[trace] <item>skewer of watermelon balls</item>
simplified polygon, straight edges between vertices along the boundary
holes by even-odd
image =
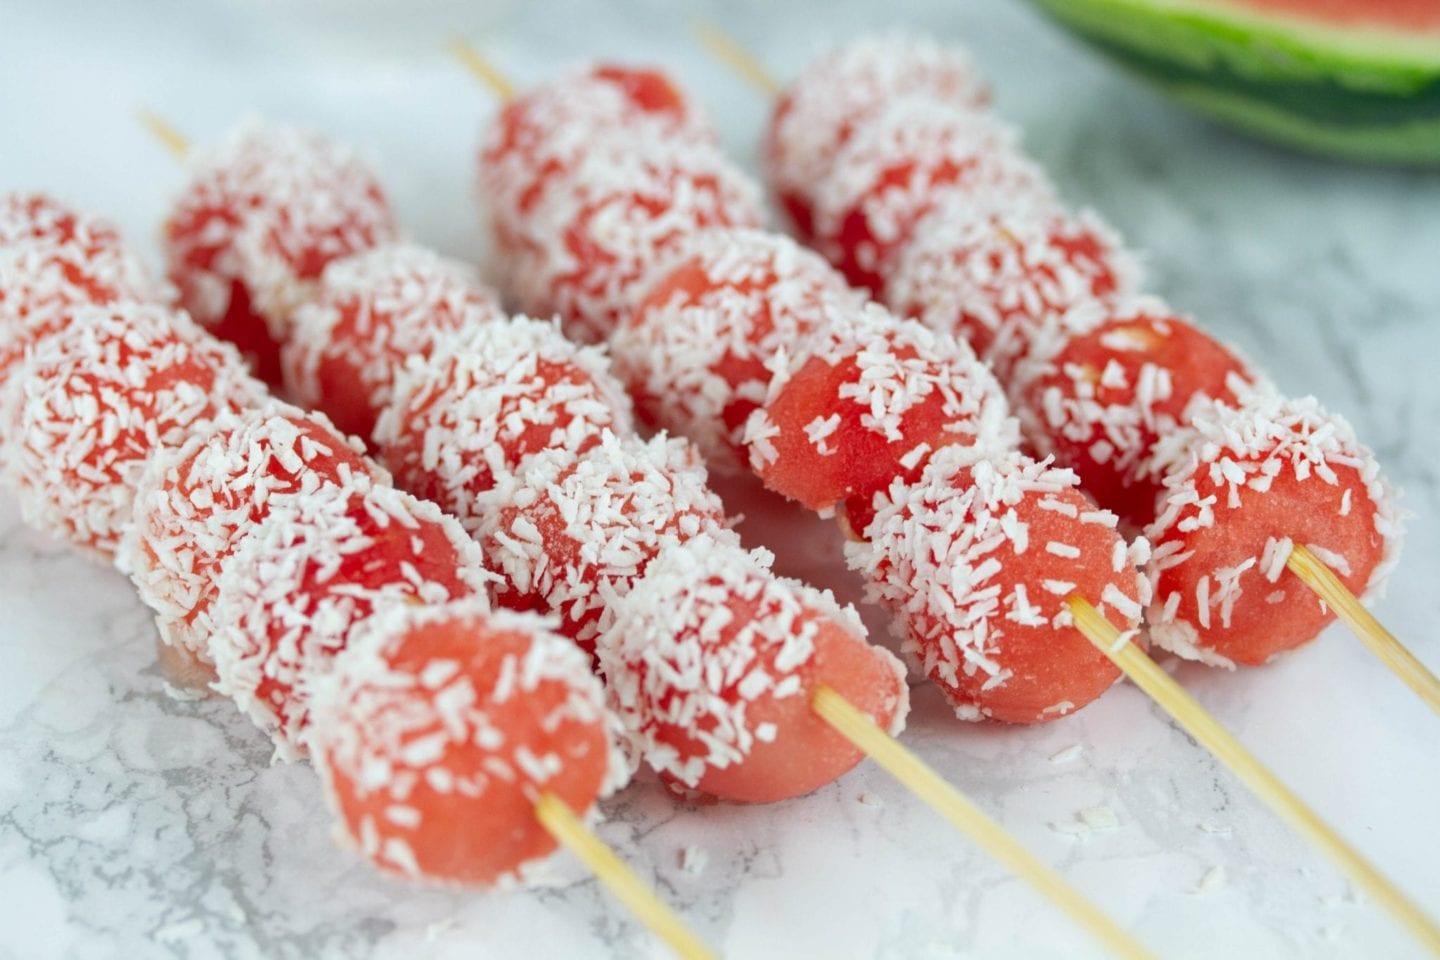
[[[154,299],[164,288],[147,282],[108,225],[74,213],[42,195],[11,195],[0,209],[0,311],[9,363],[4,388],[4,479],[30,523],[129,572],[143,599],[155,609],[162,637],[193,676],[207,677],[274,738],[279,756],[315,758],[343,837],[385,872],[446,883],[501,886],[543,877],[545,862],[563,837],[642,918],[684,956],[708,956],[706,949],[587,832],[598,800],[624,783],[634,767],[621,750],[613,716],[586,656],[537,614],[489,609],[492,581],[475,542],[452,516],[389,485],[389,476],[324,418],[269,398],[231,347]],[[136,283],[122,291],[103,284],[127,268]]]
[[[1400,536],[1390,493],[1371,454],[1341,418],[1326,414],[1313,399],[1287,400],[1227,349],[1157,301],[1134,295],[1131,267],[1115,239],[1091,216],[1069,216],[1010,134],[980,108],[984,95],[958,95],[954,78],[969,70],[964,53],[901,37],[861,40],[813,63],[777,101],[767,141],[766,170],[785,207],[802,211],[796,226],[850,279],[942,331],[970,337],[1007,383],[1021,410],[1029,442],[1085,476],[1089,494],[1145,532],[1155,548],[1150,570],[1149,639],[1177,653],[1218,664],[1260,663],[1313,638],[1338,610],[1361,611],[1352,590],[1378,587],[1394,562]],[[1440,928],[1296,798],[1170,678],[1076,592],[1065,598],[1086,636],[1279,813],[1367,889],[1424,943],[1440,950]],[[1440,686],[1418,661],[1367,614],[1350,620],[1362,639],[1438,710]],[[870,558],[895,521],[895,504],[876,498],[877,513],[855,553]],[[1280,578],[1288,566],[1321,602]],[[1014,176],[976,175],[973,171],[1010,165]],[[976,148],[1000,151],[989,163],[975,160]],[[995,126],[999,132],[976,135],[977,124]]]
[[[1078,613],[1100,615],[1077,590],[1080,581],[1044,576],[1044,564],[1014,562],[1000,583],[987,582],[1007,568],[994,554],[999,544],[1016,556],[1027,551],[1032,523],[1043,533],[1090,524],[1113,537],[1116,574],[1144,559],[1144,541],[1132,555],[1114,531],[1119,519],[1079,494],[1074,472],[1050,470],[1009,448],[1002,437],[980,438],[960,425],[962,391],[936,391],[900,361],[932,359],[911,347],[899,351],[891,339],[905,325],[884,314],[846,330],[844,305],[810,336],[795,340],[795,356],[775,362],[764,405],[748,419],[746,437],[757,472],[780,459],[776,437],[790,430],[792,457],[767,478],[772,489],[826,478],[824,457],[835,457],[834,488],[818,490],[806,505],[826,511],[854,494],[871,494],[876,516],[861,533],[868,540],[851,553],[877,582],[871,592],[904,611],[914,650],[933,638],[938,655],[928,671],[955,699],[983,698],[997,688],[1024,689],[1038,674],[1021,675],[974,656],[974,647],[957,654],[954,637],[986,639],[988,624],[1016,621],[1017,650],[1035,637],[1071,633],[1107,676],[1089,700],[1119,675],[1104,660],[1122,667],[1141,614],[1141,602],[1117,583],[1100,586],[1100,598],[1131,618],[1131,628],[1099,644],[1092,630],[1070,630]],[[622,314],[626,301],[641,303],[634,261],[648,254],[653,269],[686,233],[716,225],[693,211],[715,208],[680,190],[668,208],[640,190],[625,191],[616,170],[645,170],[653,157],[672,154],[645,115],[626,130],[621,115],[562,115],[552,141],[527,146],[532,167],[553,172],[537,195],[506,188],[504,163],[494,163],[494,137],[482,151],[482,182],[501,207],[490,214],[503,260],[520,250],[547,277],[582,274],[606,294],[602,301],[573,301],[568,319],[592,336]],[[843,224],[855,268],[873,270],[897,251],[927,210],[906,209],[907,201],[969,187],[983,196],[996,186],[1031,191],[1036,206],[1053,203],[1044,176],[1034,165],[1001,149],[1010,143],[1004,131],[977,138],[975,122],[956,135],[942,124],[920,144],[940,145],[941,163],[900,157],[875,177],[878,210],[865,208],[863,188],[843,214],[820,222]],[[1244,760],[1265,775],[1257,789],[1386,903],[1424,938],[1436,931],[1419,911],[1246,754]],[[864,473],[875,464],[829,446],[830,437],[846,425],[846,401],[856,402],[860,432],[885,434],[892,486],[879,496]],[[1103,567],[1070,537],[1046,539],[1045,552],[1089,572]],[[720,285],[766,280],[763,269],[732,256],[721,269]],[[1017,717],[1032,721],[1073,708],[1073,704],[1018,701]],[[1204,713],[1172,683],[1166,708]],[[788,387],[796,405],[780,424],[769,417]],[[939,416],[926,435],[925,396],[940,392]],[[956,683],[959,660],[967,678],[988,667],[985,683]],[[724,166],[708,156],[698,169],[713,180]],[[684,302],[698,291],[683,284],[671,286],[673,300]],[[1023,521],[1013,507],[1029,494],[1036,505]],[[1049,618],[1037,607],[1049,591],[1059,611]],[[533,100],[527,95],[507,103],[505,111],[528,109]],[[896,123],[886,131],[903,144],[909,125]],[[513,292],[521,301],[536,288],[520,279]],[[1044,654],[1019,661],[1022,670],[1046,663]],[[682,367],[704,353],[696,343],[678,365]],[[966,490],[977,491],[975,512],[967,517]],[[725,379],[712,377],[721,386],[710,400],[725,404]],[[741,210],[730,225],[745,226],[756,217]],[[1054,494],[1067,486],[1077,502],[1066,504]],[[595,210],[606,210],[605,231],[595,229]],[[504,203],[523,195],[529,212]],[[885,195],[899,174],[898,199]],[[719,311],[700,309],[703,326]],[[1060,682],[1081,684],[1071,670]],[[945,154],[956,147],[968,151],[960,158]]]
[[[1080,475],[1085,492],[1148,538],[1154,550],[1147,624],[1152,643],[1182,656],[1224,666],[1259,664],[1314,639],[1339,609],[1354,609],[1353,593],[1377,593],[1398,556],[1400,531],[1391,493],[1372,456],[1341,417],[1325,412],[1313,399],[1287,400],[1235,353],[1158,300],[1139,296],[1139,270],[1113,233],[1091,213],[1067,213],[1005,128],[984,110],[989,96],[963,51],[895,35],[855,42],[809,64],[777,100],[766,139],[764,166],[771,185],[798,230],[852,280],[933,329],[967,339],[1005,382],[1031,445]],[[1371,618],[1358,632],[1388,663],[1403,662],[1401,676],[1440,712],[1440,683]],[[1040,184],[1038,189],[992,190],[993,181],[962,174],[978,147],[998,166],[1020,170],[1008,182]],[[1329,568],[1352,596],[1310,595],[1311,579],[1283,580],[1286,570],[1303,575],[1308,561]]]

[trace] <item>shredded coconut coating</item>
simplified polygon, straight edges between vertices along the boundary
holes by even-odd
[[[118,232],[109,222],[83,215],[45,193],[33,191],[13,191],[0,196],[0,248],[37,243],[61,245],[74,242],[88,253],[120,249],[122,245]]]
[[[194,151],[189,178],[164,225],[164,240],[169,276],[179,290],[181,304],[204,326],[237,343],[268,381],[278,382],[277,345],[287,339],[295,310],[310,298],[324,267],[334,260],[394,239],[398,229],[379,181],[356,153],[319,135],[296,127],[246,118],[211,147]]]
[[[855,39],[811,61],[776,100],[763,149],[763,163],[770,187],[801,238],[811,236],[815,189],[829,176],[835,156],[857,130],[899,98],[924,97],[959,108],[983,108],[991,96],[964,49],[897,32]]]
[[[628,132],[595,138],[562,182],[551,186],[524,222],[525,235],[516,242],[497,236],[502,281],[519,307],[533,315],[559,315],[573,338],[593,342],[607,338],[643,291],[642,281],[688,236],[711,227],[758,226],[762,220],[758,187],[710,145],[668,140],[639,141]]]
[[[72,324],[48,339],[9,384],[0,416],[7,442],[4,479],[16,493],[26,522],[110,560],[132,518],[135,486],[148,458],[162,447],[179,444],[218,413],[250,406],[263,396],[263,387],[249,378],[234,350],[206,335],[183,314],[161,306],[122,302],[113,305],[77,307]]]
[[[505,606],[552,611],[560,616],[560,631],[593,653],[597,637],[613,622],[615,605],[626,595],[660,551],[704,533],[719,540],[739,541],[725,526],[724,504],[708,486],[706,470],[697,452],[686,441],[658,436],[647,442],[634,436],[618,437],[606,430],[598,444],[582,454],[569,450],[550,450],[532,457],[518,474],[503,481],[488,496],[478,537],[493,568],[506,581],[497,598]]]
[[[881,306],[870,303],[858,311],[839,311],[775,371],[764,408],[754,413],[746,427],[751,466],[767,487],[814,510],[828,511],[844,500],[864,505],[896,476],[917,474],[933,451],[949,445],[1000,447],[1014,444],[1017,435],[1004,396],[990,372],[964,344],[912,320],[899,321]]]
[[[483,522],[483,511],[476,497],[490,490],[501,476],[519,469],[528,457],[548,449],[583,451],[598,443],[603,429],[627,434],[632,428],[628,397],[609,372],[606,357],[599,347],[582,347],[565,340],[555,324],[521,317],[456,331],[437,342],[430,357],[412,359],[397,378],[394,396],[377,424],[375,440],[381,456],[402,487],[436,501],[473,531]]]
[[[106,221],[77,213],[42,193],[13,193],[0,197],[0,390],[16,366],[46,338],[71,323],[77,306],[110,304],[122,300],[159,302],[167,298],[165,286],[154,281],[137,258],[125,248],[115,228]]]
[[[342,430],[369,439],[378,416],[390,400],[396,375],[409,356],[427,357],[438,338],[451,331],[505,319],[495,294],[481,283],[473,268],[413,244],[389,244],[329,263],[323,272],[314,300],[297,310],[290,338],[280,350],[287,389],[297,403],[324,410]]]
[[[117,552],[117,565],[129,572],[143,601],[154,610],[163,641],[183,647],[200,660],[209,662],[209,641],[216,628],[213,613],[219,567],[241,537],[267,516],[273,505],[295,498],[313,496],[322,485],[355,490],[390,481],[388,475],[365,456],[359,443],[338,433],[326,418],[273,400],[264,405],[237,413],[223,412],[182,445],[162,449],[152,458],[135,488],[134,524]]]
[[[1117,517],[1097,509],[1079,490],[1076,475],[1014,453],[998,455],[949,447],[934,457],[917,483],[894,482],[883,497],[867,533],[869,541],[847,543],[848,563],[867,577],[867,597],[890,608],[906,638],[903,649],[946,694],[961,719],[1033,723],[1064,716],[1101,695],[1119,676],[1118,670],[1075,629],[1065,599],[1077,591],[1123,630],[1137,629],[1148,593],[1136,566],[1147,558],[1144,540],[1128,546],[1116,530]]]
[[[835,158],[828,176],[817,187],[815,207],[815,247],[855,284],[881,297],[886,277],[894,271],[901,251],[912,239],[918,223],[943,200],[953,199],[985,203],[1014,202],[1015,198],[1037,205],[1053,202],[1054,191],[1042,170],[1019,152],[1016,133],[989,114],[951,108],[932,99],[899,99],[855,132]]]
[[[908,700],[900,664],[886,652],[863,643],[864,629],[852,608],[837,606],[830,594],[772,575],[769,555],[702,535],[663,551],[617,608],[614,625],[600,637],[599,651],[611,704],[628,730],[636,731],[646,760],[668,780],[722,798],[759,802],[780,799],[815,789],[852,767],[861,757],[810,710],[810,700],[820,683],[829,683],[893,732],[902,726]]]
[[[488,609],[483,600],[472,598],[437,606],[391,605],[361,624],[331,672],[314,681],[311,747],[342,835],[357,851],[385,872],[436,883],[508,888],[535,879],[557,844],[533,814],[542,793],[557,796],[586,821],[595,819],[597,798],[624,781],[630,770],[612,748],[603,691],[586,658],[538,616]]]
[[[1238,408],[1211,401],[1196,405],[1186,426],[1160,439],[1154,458],[1166,471],[1159,514],[1145,532],[1156,548],[1149,572],[1154,600],[1146,614],[1153,642],[1180,655],[1222,666],[1261,664],[1314,638],[1335,617],[1285,566],[1294,543],[1303,544],[1330,566],[1342,582],[1355,593],[1376,596],[1399,557],[1402,530],[1393,495],[1374,458],[1343,418],[1325,411],[1313,397],[1289,399],[1267,390],[1249,394]]]
[[[671,140],[699,144],[717,144],[717,136],[703,110],[662,71],[649,67],[598,63],[578,65],[545,82],[527,89],[504,105],[496,121],[485,130],[479,156],[478,192],[483,218],[499,237],[512,238],[525,233],[525,224],[539,199],[556,179],[563,179],[591,148],[595,137],[620,133],[656,140]]]
[[[355,489],[320,484],[312,493],[272,504],[268,515],[243,536],[220,566],[210,653],[219,677],[216,690],[234,699],[241,710],[276,741],[277,755],[291,760],[303,754],[309,719],[309,683],[331,669],[333,658],[346,646],[356,625],[389,605],[414,603],[435,604],[472,595],[483,598],[490,576],[484,569],[479,548],[458,523],[431,503],[381,484]]]
[[[915,317],[931,327],[967,341],[1003,382],[1010,383],[1035,340],[1075,325],[1072,314],[1088,316],[1100,313],[1119,298],[1139,291],[1141,272],[1135,258],[1124,249],[1118,236],[1092,211],[1068,214],[1045,202],[1036,206],[1007,197],[989,203],[966,200],[942,204],[919,224],[886,284],[886,300],[900,315]]]
[[[732,473],[743,471],[746,457],[743,439],[745,421],[766,397],[774,357],[794,351],[798,343],[826,322],[834,308],[858,309],[863,300],[822,258],[780,235],[752,229],[708,230],[686,241],[653,281],[635,309],[609,341],[617,373],[625,381],[643,421],[686,435],[695,442],[712,468]]]
[[[1039,452],[1076,471],[1086,492],[1104,508],[1114,511],[1131,527],[1142,528],[1154,518],[1163,472],[1152,459],[1153,445],[1189,420],[1188,410],[1213,398],[1232,404],[1258,388],[1259,377],[1234,350],[1210,337],[1162,303],[1148,299],[1120,304],[1060,339],[1057,347],[1043,346],[1032,364],[1029,378],[1019,388],[1016,403],[1026,437]]]

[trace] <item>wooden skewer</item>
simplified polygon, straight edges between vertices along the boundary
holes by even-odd
[[[535,803],[534,814],[537,820],[557,841],[585,864],[605,887],[682,960],[712,960],[716,957],[652,891],[579,819],[563,800],[547,792]],[[188,151],[188,141],[175,127],[148,110],[141,110],[139,116],[143,125],[177,157],[183,158]]]
[[[164,146],[178,159],[183,160],[188,154],[190,147],[188,139],[174,126],[149,109],[141,108],[137,113],[140,123]]]
[[[513,99],[515,95],[515,88],[505,75],[485,58],[472,44],[462,38],[454,38],[450,44],[451,52],[469,73],[490,89],[497,99],[503,102]]]
[[[873,720],[832,688],[822,685],[813,697],[812,708],[824,720],[1004,866],[1031,885],[1119,958],[1151,958],[1155,955],[1017,841],[983,811],[914,754],[878,726]]]
[[[1082,597],[1074,593],[1066,600],[1079,630],[1127,676],[1294,829],[1332,858],[1355,882],[1380,903],[1434,954],[1440,957],[1440,928],[1285,786],[1227,730],[1156,663]]]
[[[1286,566],[1330,607],[1372,653],[1418,695],[1435,713],[1440,714],[1440,680],[1367,610],[1330,568],[1305,546],[1297,543],[1293,547]]]
[[[702,21],[695,24],[692,32],[699,43],[709,49],[715,57],[728,65],[756,88],[772,97],[777,96],[782,90],[782,85],[763,65],[738,42],[712,23]]]
[[[561,844],[585,864],[597,878],[629,911],[684,960],[713,960],[716,956],[686,927],[681,919],[667,906],[621,861],[611,849],[592,833],[563,800],[551,793],[544,793],[536,803],[534,813],[541,825]]]

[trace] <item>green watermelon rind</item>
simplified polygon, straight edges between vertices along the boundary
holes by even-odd
[[[1371,31],[1344,31],[1246,14],[1233,8],[1200,7],[1177,0],[1034,0],[1040,7],[1121,63],[1153,81],[1194,110],[1266,139],[1316,152],[1378,162],[1440,165],[1440,39],[1393,38]]]

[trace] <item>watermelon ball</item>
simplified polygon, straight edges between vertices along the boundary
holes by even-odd
[[[332,261],[395,239],[397,228],[385,194],[374,175],[355,153],[321,136],[295,127],[249,119],[230,130],[218,144],[194,154],[189,178],[164,224],[163,239],[170,280],[178,287],[181,304],[207,329],[236,344],[266,382],[280,385],[279,345],[287,339],[296,308],[309,299],[325,267]]]
[[[377,424],[374,442],[401,487],[436,501],[474,531],[484,517],[477,497],[492,488],[499,478],[520,468],[528,457],[550,448],[580,452],[596,444],[605,428],[624,433],[632,429],[629,400],[609,372],[604,354],[598,347],[581,347],[566,340],[553,323],[518,317],[453,332],[437,342],[430,357],[411,361],[397,379],[393,397]]]
[[[766,487],[827,516],[838,504],[863,510],[872,497],[898,476],[915,474],[934,451],[948,445],[1006,447],[1015,443],[1016,429],[999,386],[966,345],[911,320],[901,321],[872,303],[859,311],[836,314],[797,353],[786,369],[776,371],[765,406],[753,414],[745,430],[752,467]]]
[[[156,612],[162,640],[208,663],[209,641],[216,628],[213,616],[218,571],[241,537],[267,516],[273,505],[311,494],[323,485],[358,490],[373,482],[388,483],[388,476],[364,456],[357,442],[340,434],[325,417],[275,401],[237,413],[223,412],[183,444],[160,451],[150,462],[136,486],[133,526],[118,551],[117,564],[131,574],[142,600]]]
[[[613,626],[600,637],[599,653],[612,704],[625,728],[635,732],[646,760],[672,785],[717,798],[745,802],[773,802],[809,793],[843,775],[864,755],[816,714],[810,705],[819,686],[828,685],[894,735],[900,733],[909,706],[903,666],[889,653],[866,642],[864,628],[852,607],[839,608],[830,594],[772,574],[765,551],[746,552],[736,544],[702,535],[663,551],[617,608]]]
[[[798,236],[808,241],[813,235],[815,189],[827,179],[836,155],[855,133],[900,98],[928,98],[954,107],[980,109],[988,105],[990,91],[962,49],[899,33],[856,39],[810,62],[776,100],[763,148],[763,161],[770,186]]]
[[[105,221],[84,216],[44,192],[13,191],[0,196],[0,248],[36,243],[55,244],[77,243],[84,252],[91,254],[123,249],[117,229]]]
[[[385,607],[400,604],[435,604],[464,597],[483,597],[490,576],[484,569],[479,548],[458,523],[431,504],[388,486],[373,484],[359,488],[320,484],[307,494],[272,503],[267,515],[242,536],[219,565],[210,651],[219,679],[217,691],[234,699],[242,711],[275,740],[277,755],[291,760],[302,754],[310,721],[310,681],[332,669],[333,658],[346,646],[356,625]]]
[[[287,390],[298,404],[324,410],[341,430],[369,439],[379,413],[389,401],[397,373],[409,356],[428,356],[436,339],[445,333],[504,319],[496,297],[468,266],[410,244],[389,244],[332,262],[323,273],[314,299],[297,310],[289,340],[280,348]]]
[[[588,343],[606,339],[632,308],[650,274],[686,237],[705,229],[732,226],[759,226],[762,221],[758,188],[712,146],[668,140],[637,142],[633,134],[617,133],[594,140],[560,185],[548,190],[527,222],[525,236],[514,245],[497,236],[502,275],[520,308],[533,315],[559,315],[571,337]]]
[[[951,108],[928,99],[899,100],[855,132],[835,157],[828,175],[817,187],[814,208],[814,245],[856,285],[879,297],[884,294],[885,278],[895,271],[900,253],[912,241],[917,224],[943,201],[951,199],[1034,205],[1054,204],[1053,189],[1042,171],[1019,152],[1014,132],[989,115]]]
[[[613,619],[614,603],[627,594],[661,550],[704,533],[718,539],[737,539],[725,526],[724,504],[708,486],[705,468],[695,449],[685,441],[658,436],[647,442],[633,436],[617,437],[606,430],[599,443],[583,453],[567,450],[546,451],[530,459],[520,473],[502,482],[490,496],[479,538],[492,567],[506,583],[498,592],[498,603],[519,609],[553,611],[561,617],[559,631],[593,654],[597,637]]]
[[[1256,387],[1258,376],[1241,357],[1157,301],[1148,299],[1123,306],[1052,345],[1041,345],[1031,378],[1020,387],[1019,407],[1025,434],[1037,451],[1076,471],[1087,494],[1138,530],[1154,518],[1163,473],[1150,455],[1158,440],[1186,422],[1190,406],[1212,399],[1233,403]]]
[[[943,691],[960,719],[1034,724],[1067,715],[1099,697],[1119,678],[1119,670],[1075,628],[1065,598],[1078,592],[1124,632],[1139,627],[1147,584],[1135,567],[1146,559],[1143,539],[1129,546],[1117,531],[1117,516],[1097,508],[1080,492],[1075,474],[1016,454],[985,459],[953,446],[935,456],[917,483],[895,482],[886,492],[869,529],[869,541],[846,544],[849,564],[867,577],[867,596],[893,611],[907,632],[903,649]]]
[[[17,494],[26,521],[110,560],[132,519],[135,487],[148,459],[163,447],[178,445],[222,411],[243,409],[260,401],[265,388],[249,378],[235,350],[206,335],[183,314],[158,305],[121,302],[112,305],[77,307],[71,325],[49,337],[13,378],[4,405],[6,479]]]
[[[765,399],[774,358],[793,351],[799,342],[824,322],[834,301],[858,308],[862,300],[822,258],[778,234],[748,228],[704,231],[684,243],[615,332],[610,343],[618,375],[625,381],[643,421],[689,436],[713,467],[735,473],[744,466],[743,430],[747,418]]]
[[[886,301],[898,312],[967,341],[1003,382],[1009,383],[1035,338],[1047,330],[1064,327],[1072,312],[1090,313],[1140,289],[1140,271],[1134,257],[1125,251],[1117,235],[1094,213],[1069,214],[1048,204],[1013,203],[995,198],[991,201],[962,200],[941,205],[918,225],[886,286]]]
[[[585,154],[597,135],[624,133],[656,141],[714,144],[719,140],[703,110],[664,73],[654,68],[600,63],[576,67],[509,100],[486,133],[480,150],[478,193],[492,229],[503,238],[521,236],[540,199],[554,182],[564,179]]]
[[[507,611],[489,612],[483,602],[472,598],[432,607],[391,606],[362,623],[330,674],[315,681],[311,746],[342,836],[368,860],[387,873],[439,883],[495,887],[527,882],[558,845],[533,814],[538,798],[550,793],[584,818],[593,817],[597,799],[617,788],[629,771],[612,750],[601,686],[574,645],[550,632],[543,618]]]
[[[1290,399],[1262,390],[1235,407],[1213,402],[1198,405],[1188,426],[1163,439],[1154,456],[1167,469],[1158,517],[1144,531],[1155,548],[1150,568],[1153,602],[1146,614],[1154,644],[1182,656],[1225,667],[1262,664],[1315,638],[1335,616],[1286,566],[1293,544],[1306,545],[1355,595],[1376,594],[1398,558],[1401,530],[1393,495],[1370,451],[1360,444],[1348,422],[1324,410],[1314,398]]]
[[[0,197],[0,389],[27,353],[35,350],[42,340],[69,325],[78,306],[111,304],[121,300],[158,301],[165,298],[163,286],[154,282],[140,262],[127,251],[114,227],[104,220],[78,214],[42,193],[13,193]]]

